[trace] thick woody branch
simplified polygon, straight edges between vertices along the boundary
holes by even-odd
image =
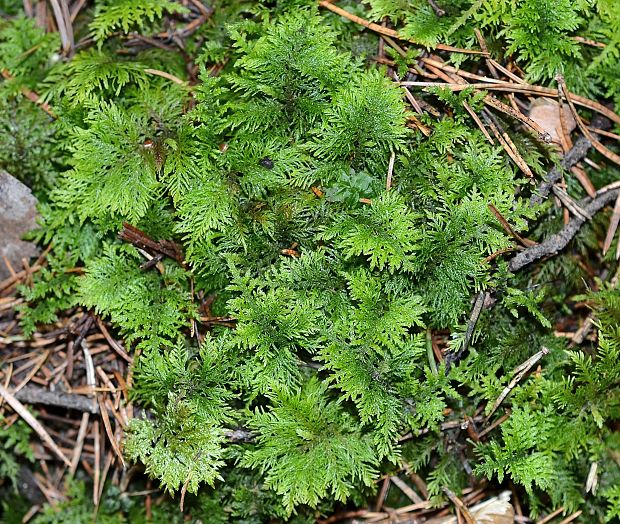
[[[509,263],[509,269],[514,272],[528,265],[533,262],[545,257],[554,255],[566,247],[587,220],[584,216],[574,216],[564,228],[559,232],[548,237],[544,242],[526,249],[514,256]],[[620,189],[617,188],[612,190],[606,191],[600,190],[595,199],[585,199],[578,204],[584,210],[586,215],[592,216],[609,204],[615,201],[620,193]]]

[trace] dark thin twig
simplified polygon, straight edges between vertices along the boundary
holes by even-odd
[[[118,234],[119,239],[130,243],[139,248],[155,253],[160,253],[178,262],[181,266],[185,267],[184,259],[181,247],[174,242],[166,240],[156,241],[152,239],[144,232],[138,228],[125,222],[122,229]]]
[[[433,10],[436,15],[436,16],[441,17],[445,16],[446,12],[433,0],[427,0],[429,4]]]
[[[91,314],[87,314],[82,322],[81,319],[78,333],[76,339],[69,345],[67,353],[67,365],[65,373],[67,378],[70,379],[73,374],[75,348],[79,347],[85,338],[93,323],[93,318]]]
[[[489,203],[488,208],[497,219],[500,223],[504,230],[516,240],[524,246],[529,247],[536,245],[536,242],[520,236],[517,232],[515,232],[508,222],[499,211],[493,204]]]

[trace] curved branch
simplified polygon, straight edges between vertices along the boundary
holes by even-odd
[[[521,251],[510,260],[509,265],[510,271],[514,272],[526,266],[535,261],[547,256],[554,255],[565,248],[586,221],[585,217],[574,216],[566,226],[561,231],[548,237],[544,242]],[[592,216],[599,211],[606,205],[614,201],[620,193],[620,187],[612,190],[598,191],[595,199],[585,199],[578,204],[588,215]]]

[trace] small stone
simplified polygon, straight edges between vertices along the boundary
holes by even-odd
[[[36,207],[37,201],[28,187],[5,171],[0,170],[0,281],[9,278],[11,274],[4,261],[5,257],[17,272],[23,269],[22,258],[28,259],[38,255],[40,250],[34,244],[21,239],[25,234],[36,227],[36,219],[38,215]]]

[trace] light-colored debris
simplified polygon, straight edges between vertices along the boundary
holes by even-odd
[[[530,106],[529,117],[544,129],[551,135],[553,142],[559,143],[562,131],[562,117],[567,126],[566,132],[569,133],[575,129],[577,125],[568,105],[561,107],[557,101],[546,97],[541,97],[533,100]]]

